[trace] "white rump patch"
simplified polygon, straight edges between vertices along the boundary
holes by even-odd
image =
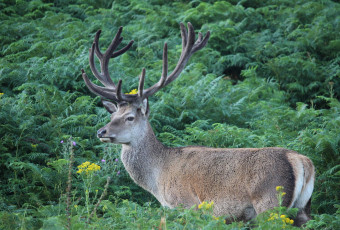
[[[295,177],[295,187],[292,201],[289,207],[289,208],[296,207],[296,202],[300,195],[304,184],[304,171],[303,164],[299,158],[298,162],[297,160],[294,165],[295,165],[294,169]]]
[[[294,169],[295,175],[295,186],[293,198],[289,208],[299,208],[301,209],[305,207],[309,200],[312,194],[314,186],[314,172],[313,174],[310,178],[309,181],[306,181],[306,177],[307,177],[303,162],[303,160],[299,158],[298,157],[297,161],[295,157],[294,167],[295,165],[295,171]]]
[[[314,186],[314,175],[313,175],[304,187],[303,190],[298,198],[294,206],[298,208],[304,208],[309,200],[312,194]]]

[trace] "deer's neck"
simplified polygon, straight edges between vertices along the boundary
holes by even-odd
[[[158,141],[149,123],[147,123],[146,132],[141,136],[135,139],[132,143],[128,144],[123,144],[122,148],[122,152],[121,156],[123,164],[133,180],[139,185],[148,191],[157,196],[158,190],[157,183],[163,164],[165,155],[165,151],[166,147],[162,143]]]

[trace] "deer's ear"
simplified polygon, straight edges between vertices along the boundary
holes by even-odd
[[[102,100],[103,105],[110,114],[111,112],[111,114],[117,111],[118,110],[115,104],[111,102],[104,100]]]
[[[149,114],[149,108],[148,99],[146,99],[148,98],[144,99],[141,105],[141,110],[142,114],[148,116]]]

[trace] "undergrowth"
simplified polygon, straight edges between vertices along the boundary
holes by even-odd
[[[80,69],[90,73],[88,50],[98,29],[103,30],[100,42],[102,48],[107,47],[120,26],[124,26],[122,46],[135,39],[133,47],[125,54],[111,61],[110,72],[114,82],[123,79],[123,93],[138,87],[138,76],[142,68],[146,68],[146,88],[159,80],[161,72],[163,43],[167,41],[169,49],[169,71],[174,68],[181,52],[179,22],[191,22],[196,30],[205,33],[210,29],[211,37],[207,47],[193,56],[180,77],[170,85],[150,98],[150,121],[157,136],[167,146],[201,145],[213,147],[266,147],[277,146],[295,150],[312,159],[316,169],[315,187],[312,198],[312,220],[305,225],[306,229],[339,229],[340,133],[340,73],[339,3],[330,0],[266,1],[199,1],[182,0],[166,2],[158,0],[103,0],[97,1],[5,0],[0,2],[0,180],[0,229],[63,229],[70,225],[74,229],[128,229],[185,229],[235,229],[282,227],[281,215],[294,215],[283,207],[269,211],[250,223],[237,222],[225,226],[223,219],[196,208],[189,210],[179,207],[173,210],[162,208],[152,196],[133,183],[120,161],[120,146],[101,144],[95,135],[97,130],[108,122],[109,118],[99,99],[88,91],[82,79]],[[102,167],[91,175],[92,179],[78,173],[78,167],[87,161]],[[73,142],[74,162],[72,168],[71,193],[67,195],[70,146]],[[267,220],[281,210],[282,214],[271,223]],[[68,197],[72,204],[66,213]],[[106,186],[106,195],[101,198]],[[295,228],[288,224],[285,228]]]

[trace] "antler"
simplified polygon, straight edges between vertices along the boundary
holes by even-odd
[[[105,87],[101,87],[96,85],[91,82],[83,69],[82,70],[82,76],[86,84],[91,91],[96,94],[102,97],[116,101],[120,101],[122,98],[116,93],[121,91],[121,80],[116,87],[111,78],[108,70],[108,66],[110,58],[114,58],[126,52],[132,45],[134,41],[132,40],[123,48],[115,52],[114,51],[123,40],[120,36],[124,27],[120,27],[113,40],[104,54],[100,51],[99,44],[99,39],[101,31],[102,30],[98,30],[95,36],[92,46],[89,51],[90,52],[89,57],[90,67],[92,71],[95,76]],[[94,58],[94,52],[100,61],[101,72],[100,74],[95,65]]]
[[[208,31],[204,38],[200,32],[196,43],[195,40],[195,33],[192,24],[188,21],[188,32],[183,23],[180,23],[181,32],[182,40],[182,52],[179,60],[175,68],[171,74],[167,75],[168,70],[167,49],[167,43],[164,44],[163,55],[163,66],[162,75],[160,79],[156,84],[149,88],[143,91],[143,99],[148,97],[152,95],[162,88],[164,87],[176,79],[180,75],[192,54],[201,49],[206,45],[210,36],[210,31]]]
[[[120,102],[124,101],[131,102],[147,98],[176,79],[181,73],[192,54],[201,49],[206,45],[210,36],[210,31],[208,31],[204,38],[200,32],[196,43],[194,29],[190,22],[188,22],[188,32],[183,23],[180,23],[182,42],[182,53],[176,66],[172,73],[168,76],[167,42],[164,44],[163,55],[163,65],[161,78],[158,82],[149,88],[144,90],[145,69],[143,68],[139,81],[138,94],[122,94],[121,90],[122,80],[119,81],[116,87],[109,75],[108,70],[108,65],[109,59],[119,56],[128,50],[132,46],[133,40],[126,46],[120,50],[115,52],[114,51],[121,42],[123,38],[120,37],[123,27],[120,27],[114,39],[107,50],[104,54],[100,53],[98,42],[101,30],[97,32],[91,49],[89,57],[91,70],[95,76],[105,87],[101,87],[94,84],[89,80],[83,69],[82,70],[82,75],[85,82],[89,89],[94,93],[105,98]],[[101,73],[99,73],[94,64],[94,52],[95,52],[100,61],[101,67]]]

